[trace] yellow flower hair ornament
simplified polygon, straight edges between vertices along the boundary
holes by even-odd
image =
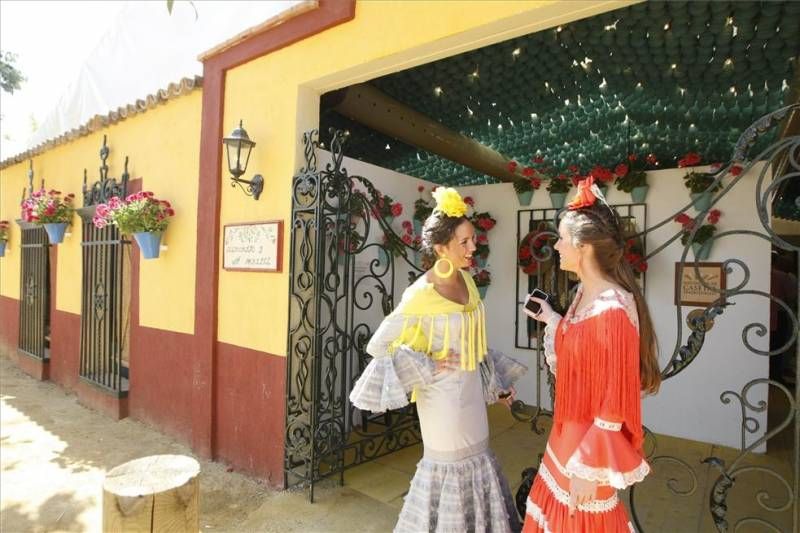
[[[466,215],[469,206],[464,202],[460,194],[453,188],[438,187],[432,194],[436,204],[435,210],[442,211],[447,217],[461,217]]]

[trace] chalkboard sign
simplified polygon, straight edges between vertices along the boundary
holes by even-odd
[[[282,221],[268,221],[227,225],[224,228],[223,257],[223,269],[233,271],[251,271],[282,272],[282,249],[283,227]]]

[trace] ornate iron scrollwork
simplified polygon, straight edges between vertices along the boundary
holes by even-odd
[[[109,201],[113,197],[126,198],[129,179],[128,158],[124,159],[124,169],[119,180],[110,177],[107,162],[110,152],[105,135],[100,152],[99,180],[88,186],[88,173],[84,168],[83,195],[84,207],[77,210],[82,220],[83,272],[82,276],[80,377],[115,395],[123,398],[128,393],[127,371],[123,357],[128,345],[127,292],[129,288],[125,264],[130,261],[129,249],[130,241],[123,238],[116,226],[111,225],[98,229],[92,222],[95,205]]]
[[[285,458],[285,481],[287,485],[304,484],[313,500],[314,484],[323,478],[339,474],[341,480],[345,469],[421,441],[418,422],[412,407],[390,413],[375,415],[357,410],[347,399],[352,386],[370,359],[364,348],[377,325],[376,320],[392,311],[396,287],[395,261],[382,262],[380,257],[392,257],[392,251],[416,273],[421,269],[414,263],[412,249],[403,243],[385,220],[377,218],[377,229],[372,226],[372,206],[377,204],[380,193],[367,178],[349,175],[343,164],[347,132],[333,131],[330,146],[331,160],[320,170],[317,163],[318,133],[315,129],[303,135],[305,164],[293,179],[290,262],[290,331],[288,345]],[[377,234],[386,237],[387,245],[373,241]]]
[[[662,371],[662,379],[670,379],[684,371],[699,357],[706,340],[706,333],[736,299],[745,296],[766,298],[788,318],[792,331],[790,338],[781,346],[770,351],[757,348],[752,341],[752,336],[764,337],[770,329],[763,323],[750,323],[743,327],[741,336],[745,350],[757,356],[772,356],[784,352],[798,340],[798,318],[787,303],[763,291],[746,289],[750,279],[750,270],[745,262],[734,258],[723,261],[723,268],[728,275],[737,274],[741,282],[725,289],[712,288],[700,275],[698,262],[687,259],[694,236],[710,210],[738,184],[759,161],[775,162],[778,158],[785,157],[786,163],[778,175],[769,180],[771,164],[764,164],[757,176],[754,207],[763,231],[735,230],[716,233],[710,240],[752,238],[764,240],[776,247],[795,252],[800,249],[775,233],[770,226],[769,206],[771,197],[790,180],[800,180],[800,136],[791,136],[779,140],[747,162],[749,153],[760,135],[774,127],[792,111],[800,110],[800,104],[793,104],[762,117],[743,133],[734,149],[732,160],[710,175],[715,178],[706,191],[720,190],[712,196],[711,205],[699,213],[685,245],[678,268],[692,268],[699,282],[705,289],[720,294],[716,300],[701,310],[690,314],[686,321],[688,335],[684,341],[683,305],[676,306],[677,331],[673,351]],[[791,424],[795,424],[795,435],[800,434],[800,397],[796,386],[794,392],[773,379],[755,379],[744,385],[740,392],[727,390],[719,398],[726,405],[737,399],[741,410],[741,453],[728,465],[719,457],[710,457],[703,461],[721,471],[709,494],[709,509],[718,531],[729,531],[727,496],[742,475],[757,472],[773,478],[785,491],[786,498],[773,505],[767,490],[760,490],[756,497],[761,509],[771,512],[792,511],[792,527],[796,532],[800,526],[800,513],[798,509],[798,489],[800,481],[800,443],[796,438],[792,450],[793,482],[772,468],[742,464],[748,455]],[[788,400],[789,412],[779,424],[752,443],[747,444],[747,436],[756,434],[760,428],[758,419],[750,414],[766,411],[766,402],[751,402],[747,396],[757,385],[777,391]],[[655,469],[661,463],[676,465],[690,478],[688,488],[680,488],[675,479],[670,479],[666,485],[673,494],[687,496],[696,492],[697,476],[692,466],[679,458],[667,455],[657,457],[652,453],[647,456]],[[543,429],[538,423],[552,415],[540,405],[530,406],[517,400],[511,410],[518,419],[530,421],[533,430],[541,434]],[[750,516],[739,519],[733,526],[734,531],[747,524],[755,524],[770,530],[781,531],[777,525],[761,517]],[[692,202],[635,236],[642,238],[674,220],[675,216],[691,207]],[[644,488],[631,487],[629,494],[633,520],[639,531],[643,531],[635,503],[635,494]],[[680,230],[644,257],[649,260],[682,236]],[[546,246],[544,250],[534,251],[534,259],[539,262],[548,260],[553,251]],[[725,185],[721,181],[736,163],[744,168]],[[796,372],[795,380],[800,382],[800,373]],[[542,232],[541,237],[549,237],[548,232]]]
[[[119,181],[113,178],[108,177],[109,168],[106,162],[110,152],[107,142],[107,136],[103,135],[103,144],[99,153],[101,161],[101,165],[99,168],[99,179],[89,187],[87,184],[88,177],[86,168],[84,169],[83,186],[82,190],[84,206],[86,207],[104,203],[116,196],[124,199],[127,194],[127,188],[130,177],[128,171],[128,157],[126,156],[124,162],[124,170],[120,177]]]

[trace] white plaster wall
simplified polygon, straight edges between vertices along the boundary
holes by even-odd
[[[664,382],[661,393],[644,401],[644,421],[653,431],[708,442],[736,447],[740,446],[741,411],[737,401],[724,405],[719,396],[728,389],[739,393],[748,381],[769,376],[769,358],[751,353],[742,342],[742,331],[748,324],[759,323],[769,327],[769,299],[762,297],[745,295],[734,298],[724,314],[717,318],[715,327],[707,334],[705,344],[700,354],[691,365],[678,375]],[[674,263],[680,259],[684,247],[678,241],[652,259],[648,273],[647,298],[659,338],[662,366],[673,353],[676,341],[677,321],[674,303]],[[744,289],[770,292],[770,242],[753,236],[734,235],[717,240],[708,261],[722,261],[734,258],[742,261],[750,268],[750,280]],[[749,230],[764,233],[756,214],[755,191],[757,172],[752,171],[740,179],[734,188],[715,206],[723,212],[718,231]],[[650,221],[660,221],[682,206],[687,197],[681,178],[685,172],[679,169],[653,172],[649,179],[651,186],[648,207]],[[670,224],[652,233],[648,240],[649,249],[667,239],[678,224]],[[751,443],[766,432],[766,412],[754,413],[747,414],[756,418],[760,426],[759,432],[748,436],[747,442]],[[766,386],[760,385],[751,390],[748,399],[754,405],[767,400]],[[757,349],[768,350],[768,334],[762,337],[750,333],[748,340]],[[737,285],[743,280],[741,269],[735,266],[727,281],[729,287]],[[691,309],[684,309],[683,319]],[[684,343],[688,333],[684,326]]]
[[[701,354],[683,372],[665,382],[657,395],[644,399],[644,423],[657,433],[735,447],[740,446],[741,411],[736,400],[726,406],[720,400],[720,395],[727,390],[739,392],[748,381],[768,376],[768,358],[750,353],[742,344],[742,332],[747,323],[769,324],[769,301],[764,297],[740,296],[733,300],[707,337]],[[518,384],[518,397],[533,405],[540,393],[543,406],[550,407],[544,370],[541,374],[541,388],[537,385],[535,351],[514,348],[515,320],[514,294],[516,279],[516,223],[519,206],[511,184],[460,187],[461,194],[473,196],[480,211],[488,211],[499,221],[490,236],[491,253],[488,264],[494,280],[486,296],[489,344],[526,363],[531,370]],[[647,298],[659,341],[661,366],[665,365],[676,347],[677,313],[674,298],[675,261],[679,261],[683,248],[678,241],[650,260],[647,276]],[[735,257],[743,261],[751,268],[747,289],[769,292],[770,242],[754,237],[739,235],[716,241],[709,261],[716,262]],[[404,214],[393,223],[399,233],[402,220],[411,220],[413,201],[418,197],[417,186],[423,183],[430,191],[431,183],[369,164],[345,158],[344,166],[348,172],[366,177],[379,189],[404,204]],[[751,171],[716,205],[723,213],[719,226],[720,231],[737,230],[761,231],[755,208],[756,171]],[[649,227],[673,214],[690,200],[683,185],[681,168],[649,172],[648,221]],[[671,222],[648,236],[647,250],[654,250],[678,229],[678,224]],[[528,209],[550,207],[549,197],[544,189],[536,192]],[[766,386],[760,385],[751,389],[748,399],[753,405],[766,400]],[[749,412],[761,424],[758,432],[747,436],[750,443],[766,431],[766,413]],[[629,196],[612,188],[607,196],[610,203],[629,203]],[[398,298],[407,283],[406,268],[399,265],[396,292]],[[769,337],[750,334],[750,342],[759,349],[767,349]],[[741,281],[741,271],[736,269],[728,278],[728,287]],[[320,157],[321,166],[328,162],[327,152]],[[694,308],[684,308],[681,319],[685,325],[685,315]],[[688,329],[684,327],[681,345],[687,340]]]

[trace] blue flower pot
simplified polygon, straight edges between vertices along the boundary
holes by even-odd
[[[421,221],[414,219],[413,222],[413,227],[415,235],[421,235],[423,224]]]
[[[711,205],[711,193],[707,192],[701,193],[691,193],[691,197],[693,201],[694,208],[698,211],[705,211],[709,209]]]
[[[567,193],[561,193],[551,192],[550,195],[551,201],[553,208],[559,209],[563,208],[567,197]]]
[[[160,252],[161,232],[140,232],[138,233],[134,233],[134,237],[142,253],[143,259],[149,259],[158,258]]]
[[[49,242],[52,244],[58,244],[63,242],[65,232],[68,225],[67,223],[44,223],[43,225],[45,229],[48,236]]]
[[[712,241],[708,240],[703,243],[692,243],[691,247],[694,253],[695,259],[697,261],[707,261],[710,256]]]
[[[520,206],[529,206],[533,196],[534,191],[532,190],[522,192],[518,192],[516,193]]]
[[[474,257],[474,262],[477,267],[482,269],[486,267],[488,260],[488,258]]]
[[[643,185],[645,186],[634,187],[631,192],[631,196],[633,203],[645,203],[646,196],[649,189],[649,185]]]
[[[7,241],[0,241],[0,257],[3,257],[5,254],[5,252]]]
[[[488,288],[488,286],[479,286],[481,287],[477,287],[481,300],[485,300],[486,295]]]

